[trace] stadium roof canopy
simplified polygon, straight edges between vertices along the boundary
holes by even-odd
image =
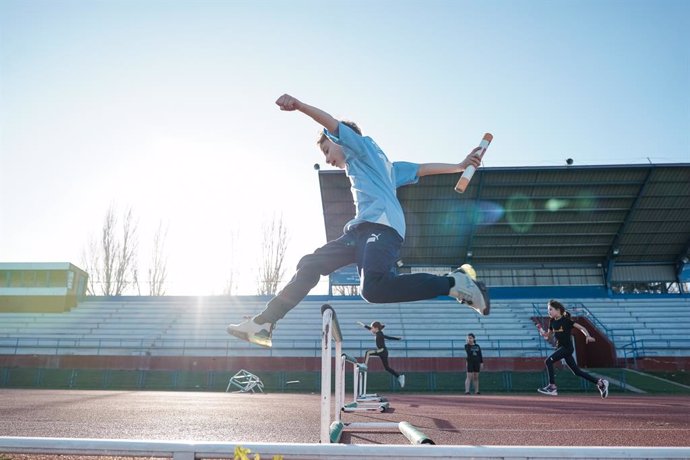
[[[422,177],[418,184],[400,188],[397,193],[406,213],[407,234],[401,257],[405,265],[454,266],[469,260],[478,266],[546,266],[614,263],[619,264],[678,264],[690,258],[690,163],[679,164],[541,167],[480,168],[464,194],[455,193],[454,186],[459,174]],[[320,171],[319,176],[327,237],[329,241],[341,236],[343,225],[355,215],[349,181],[343,171]]]

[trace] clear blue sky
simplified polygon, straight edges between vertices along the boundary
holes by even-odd
[[[459,162],[488,130],[495,136],[484,166],[561,166],[569,156],[579,165],[690,161],[690,2],[683,0],[637,1],[381,1],[377,2],[120,0],[114,1],[0,0],[0,262],[67,261],[80,265],[86,242],[99,232],[107,207],[132,208],[139,222],[140,273],[146,273],[152,236],[159,221],[167,225],[168,294],[219,294],[233,266],[241,266],[244,279],[240,293],[254,292],[262,223],[281,213],[290,232],[289,273],[299,257],[326,242],[317,179],[312,166],[323,158],[314,144],[318,127],[302,114],[279,112],[273,101],[285,91],[338,117],[356,120],[393,160]]]

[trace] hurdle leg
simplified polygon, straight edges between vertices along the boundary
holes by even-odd
[[[352,403],[356,403],[358,399],[358,394],[360,382],[359,381],[359,375],[360,373],[358,368],[356,364],[353,364],[353,398]]]
[[[345,403],[345,361],[341,358],[336,366],[335,399],[335,421],[340,422],[343,407]],[[336,342],[336,356],[342,356],[342,342]]]
[[[330,434],[331,394],[331,347],[330,343],[332,338],[332,310],[327,309],[322,312],[323,325],[322,332],[322,346],[321,387],[321,418],[320,437],[321,443],[330,443]]]
[[[367,385],[368,369],[367,372],[363,374],[362,379],[362,388],[360,394],[362,395],[366,395],[367,393]]]
[[[322,317],[322,339],[321,398],[320,443],[328,443],[339,442],[343,429],[340,412],[344,401],[344,368],[338,365],[335,371],[336,378],[335,391],[335,398],[336,412],[334,420],[331,424],[331,409],[332,405],[331,396],[331,372],[332,364],[331,341],[335,341],[336,356],[340,356],[342,352],[342,336],[335,312],[329,304],[324,304],[321,309]]]

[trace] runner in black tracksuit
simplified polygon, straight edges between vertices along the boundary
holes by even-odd
[[[586,343],[595,342],[596,339],[590,335],[586,328],[578,324],[573,321],[570,314],[561,303],[555,300],[548,301],[548,314],[551,319],[548,331],[544,331],[539,324],[540,335],[549,341],[555,334],[557,348],[545,361],[549,380],[549,384],[543,388],[538,388],[539,393],[556,396],[557,392],[553,363],[563,359],[574,374],[595,384],[600,392],[602,398],[608,397],[608,390],[609,382],[604,379],[597,379],[579,368],[573,356],[574,350],[571,334],[574,328],[578,329],[585,335]]]
[[[388,351],[385,344],[385,339],[396,340],[403,340],[399,337],[387,336],[383,334],[382,330],[385,326],[378,321],[374,321],[368,326],[360,322],[358,324],[371,331],[376,337],[376,350],[367,350],[365,354],[365,365],[368,365],[369,358],[373,355],[377,356],[381,359],[384,369],[396,377],[401,387],[404,387],[405,383],[405,374],[400,374],[390,367],[388,363]]]

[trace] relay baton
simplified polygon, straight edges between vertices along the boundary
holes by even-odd
[[[461,177],[458,181],[455,187],[455,191],[459,193],[463,193],[467,187],[476,169],[472,164],[466,168]],[[481,159],[486,151],[493,138],[493,135],[489,133],[485,133],[479,145],[480,149],[474,155]]]

